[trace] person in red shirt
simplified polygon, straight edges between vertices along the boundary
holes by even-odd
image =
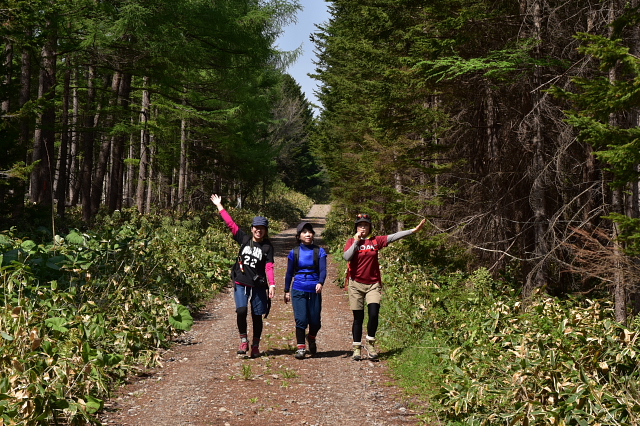
[[[352,327],[353,343],[353,360],[361,360],[362,336],[364,317],[364,306],[366,301],[368,315],[367,334],[365,344],[365,348],[370,359],[377,359],[378,354],[375,348],[375,336],[378,326],[381,295],[381,277],[378,256],[378,251],[391,243],[421,230],[427,219],[422,220],[414,229],[398,232],[390,235],[370,237],[372,229],[372,222],[369,214],[357,214],[355,222],[355,235],[346,242],[343,257],[348,263],[348,284],[349,304],[354,318]]]

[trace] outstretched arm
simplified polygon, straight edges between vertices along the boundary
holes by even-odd
[[[422,221],[414,228],[410,230],[401,231],[387,236],[387,242],[390,243],[398,240],[414,233],[416,233],[420,231],[424,226],[426,222],[426,219],[422,219]]]
[[[225,209],[222,204],[222,197],[216,194],[211,194],[211,200],[218,209],[223,219],[231,231],[234,236],[238,233],[239,227],[233,220],[229,214]]]
[[[413,232],[416,233],[420,231],[424,226],[426,222],[426,219],[422,219],[420,223],[414,228]]]

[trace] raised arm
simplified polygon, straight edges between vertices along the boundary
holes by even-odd
[[[233,220],[229,214],[225,209],[222,204],[222,197],[216,194],[211,194],[211,200],[217,208],[226,224],[229,228],[234,236],[238,233],[239,227]]]
[[[416,233],[420,231],[424,226],[426,222],[426,219],[422,219],[422,221],[415,228],[408,230],[398,232],[387,236],[387,243],[390,243],[398,240],[414,233]]]
[[[212,194],[210,198],[213,203],[218,209],[220,211],[224,210],[224,208],[222,204],[222,197],[216,194]]]

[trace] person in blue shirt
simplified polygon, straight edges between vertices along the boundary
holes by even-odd
[[[307,348],[305,344],[305,334],[308,326],[309,331],[306,337],[309,353],[314,356],[317,352],[316,337],[321,326],[322,290],[327,273],[327,252],[314,244],[315,231],[309,222],[301,222],[297,228],[296,239],[298,246],[291,250],[288,256],[287,272],[285,278],[284,303],[292,302],[296,327],[295,331],[297,346],[295,358],[304,359]]]

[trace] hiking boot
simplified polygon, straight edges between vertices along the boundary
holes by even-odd
[[[313,338],[311,338],[308,334],[306,337],[308,345],[309,351],[309,352],[311,355],[315,355],[317,352],[317,346],[315,337]]]
[[[370,359],[376,359],[378,358],[378,354],[375,348],[375,339],[371,339],[367,338],[365,344],[365,348],[368,354]]]
[[[251,358],[255,358],[260,356],[260,352],[259,347],[258,345],[252,345],[251,348],[251,355],[250,353]]]
[[[353,347],[353,352],[352,359],[358,361],[362,359],[361,356],[361,344],[354,344]]]
[[[237,352],[237,354],[246,354],[249,348],[249,345],[248,340],[244,339],[241,339],[241,342]]]
[[[301,360],[305,358],[305,354],[306,352],[304,347],[298,347],[298,348],[294,356],[296,359],[300,359]]]

